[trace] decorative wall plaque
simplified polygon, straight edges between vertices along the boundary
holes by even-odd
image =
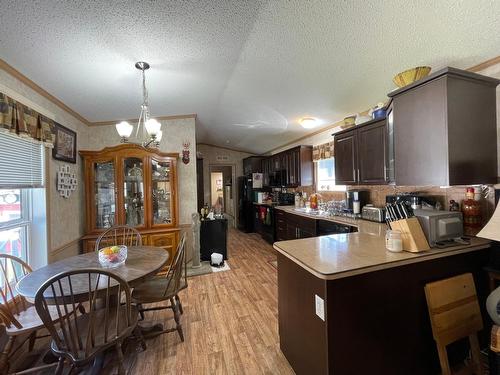
[[[57,189],[62,197],[69,198],[72,192],[76,190],[77,184],[78,182],[75,173],[72,172],[69,166],[65,165],[61,165],[59,169],[57,176]]]

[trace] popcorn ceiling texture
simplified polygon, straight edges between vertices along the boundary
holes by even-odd
[[[398,72],[419,65],[430,65],[434,70],[448,65],[464,69],[498,55],[500,2],[488,0],[458,2],[450,0],[436,1],[387,0],[383,1],[225,0],[202,1],[190,0],[154,1],[19,1],[2,1],[0,16],[0,57],[91,121],[135,118],[140,97],[140,77],[133,65],[138,60],[149,61],[153,67],[148,74],[152,112],[153,116],[197,113],[199,122],[198,141],[223,146],[228,139],[232,148],[261,153],[282,145],[308,133],[297,122],[302,117],[315,116],[323,127],[386,99],[386,94],[393,89],[392,77]]]

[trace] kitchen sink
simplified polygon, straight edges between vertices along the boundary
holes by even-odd
[[[293,210],[297,212],[298,212],[314,216],[320,216],[325,217],[329,216],[327,212],[326,211],[318,210],[307,208],[294,208]]]

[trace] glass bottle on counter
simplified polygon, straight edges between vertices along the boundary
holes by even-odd
[[[462,209],[464,225],[464,233],[468,235],[475,235],[478,230],[481,226],[482,221],[481,210],[481,202],[475,199],[475,192],[473,187],[468,187],[466,191],[466,199],[462,203]]]

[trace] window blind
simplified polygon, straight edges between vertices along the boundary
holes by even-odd
[[[0,132],[0,189],[9,188],[32,188],[43,187],[44,183],[44,172],[43,145],[35,141],[5,132]]]

